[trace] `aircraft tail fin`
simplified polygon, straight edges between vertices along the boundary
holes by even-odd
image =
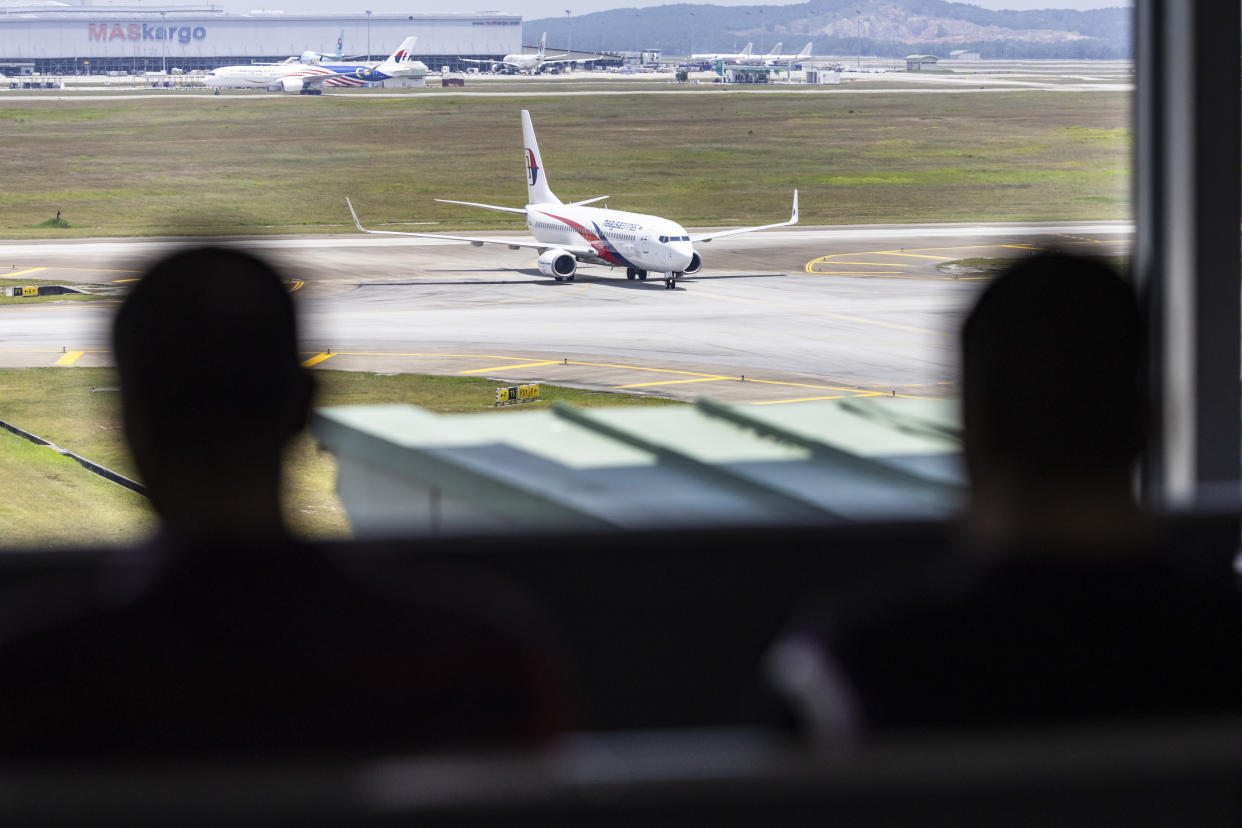
[[[752,52],[753,43],[748,42],[744,48],[741,53],[744,59],[750,59]]]
[[[769,52],[765,57],[771,58],[775,58],[779,55],[781,50],[783,47],[783,42],[778,42]]]
[[[813,41],[807,43],[799,53],[795,57],[795,61],[808,58],[812,56],[812,51]]]
[[[415,62],[413,55],[413,49],[418,37],[412,36],[404,39],[392,55],[376,68],[387,73],[391,74],[391,70],[397,69],[408,68],[411,63]]]
[[[521,112],[528,188],[528,204],[547,203],[559,204],[562,202],[550,191],[529,113],[524,108]]]
[[[335,52],[331,57],[340,60],[343,56],[343,41],[344,29],[341,29],[339,33]]]
[[[546,53],[546,30],[541,37],[539,49],[537,54],[540,59],[544,58]]]

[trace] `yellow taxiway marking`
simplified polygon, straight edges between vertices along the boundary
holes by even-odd
[[[140,281],[140,277],[133,278],[129,278],[117,279],[113,280],[114,283],[124,283]]]
[[[847,395],[834,395],[832,396],[823,396],[807,397],[782,400],[760,401],[752,402],[751,405],[770,405],[801,402],[839,399]]]
[[[812,272],[816,275],[831,275],[856,276],[893,275],[906,276],[899,271],[830,271],[816,270]]]
[[[288,286],[288,292],[293,293],[305,286],[305,282],[298,280],[289,280],[284,283]]]
[[[47,270],[47,267],[35,267],[17,271],[12,271],[6,274],[0,271],[0,278],[13,278],[38,272]]]
[[[1005,244],[999,246],[1006,248],[1033,251],[1043,251],[1045,248],[1030,245],[1012,244]]]
[[[940,260],[944,260],[945,256],[937,256],[922,254],[907,253],[894,251],[876,251],[876,253],[883,255],[887,255],[918,258]]]
[[[302,367],[312,367],[327,360],[336,355],[331,353],[319,353],[309,358],[302,362]]]
[[[555,364],[562,364],[562,362],[557,360],[547,360],[543,361],[517,364],[505,365],[463,370],[457,373],[464,374],[485,373],[495,371],[500,371],[514,369],[537,367]]]
[[[913,265],[902,263],[886,262],[882,262],[851,261],[840,261],[838,264],[854,266],[869,266],[892,267],[908,268]],[[860,255],[866,255],[867,254],[831,254],[825,257],[821,257],[823,260],[845,256]]]
[[[74,365],[79,358],[84,355],[85,351],[82,350],[66,351],[60,358],[56,360],[55,365],[66,366]]]
[[[738,377],[711,376],[688,379],[645,382],[616,386],[612,387],[615,390],[644,387],[659,386],[677,384],[708,382],[731,381],[737,381]]]

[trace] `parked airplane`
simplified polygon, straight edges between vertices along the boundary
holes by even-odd
[[[417,37],[407,37],[389,58],[377,65],[362,63],[347,63],[314,65],[292,64],[244,65],[220,67],[208,73],[203,81],[207,87],[229,88],[267,89],[273,91],[317,95],[322,93],[322,86],[360,86],[400,77],[423,77],[429,71],[422,62],[413,59],[412,52]]]
[[[811,58],[812,54],[812,42],[808,42],[798,53],[793,55],[775,54],[769,54],[764,57],[764,62],[768,65],[775,65],[796,64]]]
[[[759,58],[759,63],[765,63],[771,60],[777,60],[780,56],[780,50],[783,46],[783,42],[778,42],[768,53]]]
[[[500,71],[538,73],[544,64],[553,63],[569,62],[573,60],[568,54],[556,55],[550,57],[546,55],[546,31],[541,38],[539,49],[536,54],[506,54],[501,61],[469,59],[461,58],[462,62],[485,64],[490,64],[493,72]]]
[[[436,201],[524,215],[533,239],[463,236],[402,231],[368,230],[362,225],[348,197],[347,204],[357,228],[364,233],[411,236],[468,242],[474,245],[499,244],[515,249],[533,248],[539,252],[537,263],[540,272],[557,280],[573,281],[579,263],[626,267],[627,278],[645,280],[649,272],[664,273],[666,289],[674,289],[679,277],[700,272],[703,260],[693,245],[724,237],[798,223],[798,197],[795,189],[791,219],[780,223],[691,234],[675,222],[657,216],[584,206],[608,198],[603,196],[565,204],[551,192],[528,111],[521,111],[529,201],[524,209],[442,199]]]
[[[296,59],[299,63],[310,65],[320,64],[325,61],[329,61],[334,60],[338,61],[343,60],[343,41],[344,29],[341,29],[338,36],[335,52],[330,54],[319,53],[312,50],[303,51]],[[285,62],[293,62],[293,57]]]
[[[706,62],[711,61],[740,62],[745,62],[751,60],[752,43],[747,43],[743,50],[738,53],[712,53],[694,54],[690,56],[689,60]]]

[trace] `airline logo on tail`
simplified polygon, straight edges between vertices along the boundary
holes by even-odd
[[[393,60],[397,62],[404,60],[408,57],[409,53],[403,49],[396,52],[393,57]]]
[[[536,162],[534,152],[530,148],[526,148],[529,183],[530,186],[535,186],[538,180],[539,168]]]

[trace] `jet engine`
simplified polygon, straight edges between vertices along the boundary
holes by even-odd
[[[299,77],[286,77],[281,79],[274,87],[275,91],[279,91],[289,93],[299,93],[303,91],[303,80]]]
[[[700,255],[696,252],[692,252],[692,259],[683,272],[684,274],[691,275],[698,273],[701,269],[703,263]]]
[[[321,56],[319,53],[308,50],[301,53],[299,57],[299,63],[312,65],[321,63]]]
[[[565,250],[555,249],[543,251],[538,258],[538,268],[545,275],[554,277],[558,280],[564,279],[572,280],[576,272],[577,261],[574,256]]]

